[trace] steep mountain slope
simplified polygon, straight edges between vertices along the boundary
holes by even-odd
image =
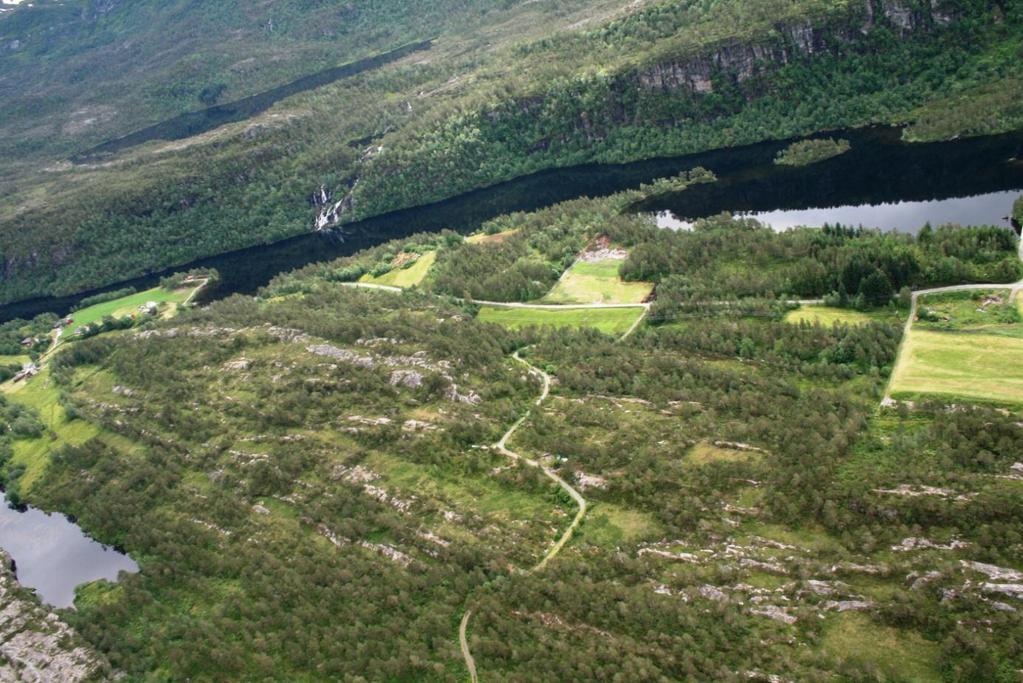
[[[397,3],[384,0],[357,3],[335,0],[320,2],[235,0],[213,3],[103,0],[38,1],[0,18],[0,95],[6,114],[0,126],[0,155],[8,164],[15,157],[43,157],[72,153],[180,113],[252,95],[289,80],[415,40],[428,38],[445,26],[457,25],[500,4],[479,0]]]
[[[184,141],[149,143],[94,164],[23,162],[9,168],[5,181],[13,190],[0,209],[3,266],[0,301],[49,292],[71,292],[210,254],[420,204],[549,167],[594,161],[614,162],[721,147],[847,125],[908,120],[934,111],[919,108],[940,101],[944,135],[955,121],[969,128],[983,112],[989,131],[1018,125],[1012,98],[995,98],[1004,108],[948,105],[953,94],[972,101],[1019,82],[1021,11],[1019,1],[949,2],[774,0],[753,6],[737,1],[627,3],[595,0],[568,0],[556,3],[502,3],[489,11],[457,12],[428,32],[417,24],[401,38],[438,36],[431,51],[281,101],[267,113]],[[167,113],[225,77],[223,69],[198,76],[187,97],[165,100]],[[79,152],[88,146],[84,138],[62,148]],[[381,39],[372,44],[378,50],[395,46]],[[306,40],[294,30],[286,40]]]

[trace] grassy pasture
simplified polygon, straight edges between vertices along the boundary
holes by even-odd
[[[137,312],[139,307],[147,302],[152,301],[158,304],[169,303],[176,306],[187,300],[194,290],[193,287],[177,289],[170,291],[158,287],[88,307],[75,312],[71,316],[74,320],[72,329],[99,321],[107,315],[119,317]]]
[[[943,680],[939,667],[940,646],[913,633],[875,624],[866,615],[854,613],[842,613],[828,618],[822,643],[824,651],[842,661],[853,661],[870,665],[877,670],[879,681],[909,681],[918,682]]]
[[[653,538],[664,532],[655,518],[648,513],[618,506],[604,501],[596,502],[591,501],[591,507],[586,520],[580,531],[580,538],[584,541],[601,547],[614,548],[626,543],[634,543],[642,539]]]
[[[479,233],[466,237],[465,241],[470,244],[499,243],[515,233],[519,230],[513,229],[491,234]]]
[[[364,275],[359,281],[365,283],[406,288],[420,284],[426,276],[436,260],[436,251],[430,251],[420,255],[409,267],[397,267],[377,278],[369,274]]]
[[[855,325],[868,323],[873,318],[866,313],[854,310],[824,306],[810,305],[812,306],[804,306],[788,312],[785,316],[784,321],[789,323],[816,322],[824,326],[830,326],[836,323]]]
[[[69,420],[63,407],[59,402],[59,392],[50,379],[48,370],[44,369],[30,381],[12,385],[8,383],[5,387],[8,399],[35,409],[47,430],[41,437],[14,440],[12,462],[25,466],[25,473],[20,480],[21,492],[26,492],[44,471],[52,453],[61,446],[82,444],[99,433],[99,428],[84,420]]]
[[[629,328],[644,312],[641,308],[570,309],[562,310],[490,307],[482,307],[478,316],[481,321],[495,323],[513,329],[517,329],[528,326],[575,327],[591,327],[610,335],[624,334]]]
[[[704,465],[717,462],[748,462],[760,458],[762,454],[755,451],[751,451],[719,447],[707,442],[699,442],[689,452],[686,461],[694,465]]]
[[[824,326],[830,326],[836,323],[852,325],[861,325],[873,321],[901,324],[904,320],[903,314],[889,309],[883,309],[864,312],[851,309],[831,307],[820,305],[804,305],[787,313],[784,318],[784,322],[796,324],[803,322],[817,322]]]
[[[640,303],[646,299],[653,287],[650,283],[622,281],[618,273],[621,260],[609,259],[595,262],[576,261],[543,300],[549,303]]]
[[[941,332],[914,328],[903,343],[905,345],[892,378],[891,393],[894,398],[910,398],[920,393],[980,400],[1006,404],[1023,405],[1023,365],[1018,362],[1023,356],[1023,338],[1014,336],[973,332]]]

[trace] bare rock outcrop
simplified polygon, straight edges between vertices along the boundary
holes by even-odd
[[[13,560],[4,552],[0,550],[0,681],[46,683],[74,683],[87,680],[110,680],[107,666],[100,656],[82,644],[76,633],[66,624],[39,602],[33,595],[18,584],[14,571]]]

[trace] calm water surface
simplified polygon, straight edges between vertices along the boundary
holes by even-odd
[[[10,554],[15,561],[18,580],[22,585],[36,590],[43,601],[57,608],[73,606],[75,586],[99,579],[117,580],[120,571],[138,572],[138,565],[128,556],[89,538],[78,526],[60,514],[49,514],[30,507],[24,512],[9,507],[5,497],[0,504],[0,546]]]
[[[779,231],[801,226],[820,226],[826,223],[847,225],[915,233],[926,223],[936,226],[945,224],[1010,226],[1009,216],[1015,199],[1023,193],[1022,189],[988,193],[971,196],[925,201],[909,201],[820,207],[801,209],[781,209],[766,211],[737,211],[736,215],[754,218]],[[671,229],[690,229],[693,221],[681,218],[668,209],[656,213],[657,225]]]

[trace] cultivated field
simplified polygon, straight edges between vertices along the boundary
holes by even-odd
[[[972,332],[941,332],[914,328],[904,342],[904,348],[892,378],[891,395],[895,398],[909,398],[921,394],[957,397],[1019,405],[1023,405],[1023,365],[1019,362],[1023,357],[1023,338],[1006,335]]]
[[[610,308],[557,310],[516,308],[482,307],[478,316],[480,320],[499,324],[512,329],[516,329],[532,325],[558,327],[591,327],[610,335],[624,334],[629,328],[643,313],[642,308]]]
[[[152,301],[158,303],[169,303],[175,306],[186,301],[195,288],[190,287],[169,291],[162,288],[154,288],[84,308],[70,315],[74,320],[71,330],[98,321],[107,315],[119,317],[137,312],[139,307],[147,302]]]
[[[406,288],[417,285],[423,281],[436,259],[436,252],[430,251],[421,255],[411,266],[404,268],[395,268],[387,273],[378,277],[374,277],[368,274],[363,276],[359,281],[365,283]]]
[[[642,303],[649,295],[653,287],[650,283],[636,282],[623,282],[617,273],[622,260],[614,259],[593,262],[579,261],[573,264],[549,293],[542,300],[549,303]]]

